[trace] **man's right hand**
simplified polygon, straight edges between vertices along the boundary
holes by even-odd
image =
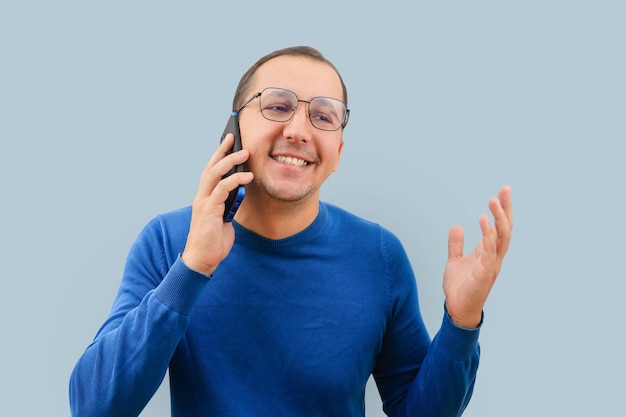
[[[241,185],[245,185],[251,182],[254,175],[250,172],[235,173],[226,178],[222,177],[234,166],[245,162],[250,155],[246,149],[233,153],[228,153],[233,145],[234,136],[230,133],[222,142],[205,167],[202,173],[197,193],[193,201],[190,228],[185,248],[181,257],[184,263],[191,269],[206,275],[210,276],[220,263],[229,253],[234,242],[234,229],[231,223],[224,222],[223,218],[226,199],[230,191]]]

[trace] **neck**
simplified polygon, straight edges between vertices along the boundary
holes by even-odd
[[[260,200],[251,195],[247,195],[237,212],[235,220],[244,227],[263,237],[276,240],[281,239],[297,234],[313,223],[319,212],[319,198],[311,198],[312,196],[301,201]]]

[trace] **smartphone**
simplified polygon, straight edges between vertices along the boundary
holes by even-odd
[[[223,218],[225,222],[231,222],[245,196],[245,188],[243,185],[239,185],[238,187],[230,192],[225,204],[225,208]],[[232,112],[229,118],[224,131],[220,140],[220,144],[229,132],[234,134],[234,143],[230,153],[242,150],[240,131],[239,127],[238,112]],[[243,164],[240,164],[233,167],[223,178],[225,178],[236,172],[244,172]]]

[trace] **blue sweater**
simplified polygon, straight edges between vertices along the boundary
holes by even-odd
[[[73,416],[137,416],[155,393],[169,367],[172,416],[272,416],[364,416],[365,385],[373,373],[387,414],[391,416],[460,416],[470,398],[478,364],[478,330],[458,329],[444,313],[443,324],[432,342],[420,315],[414,275],[408,258],[399,240],[389,231],[329,204],[321,203],[319,215],[309,227],[288,239],[268,240],[234,223],[236,238],[232,250],[210,279],[187,268],[179,256],[184,247],[191,217],[191,207],[158,216],[145,227],[130,250],[121,285],[110,314],[93,341],[79,359],[70,379],[70,403]]]

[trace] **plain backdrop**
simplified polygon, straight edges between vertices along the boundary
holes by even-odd
[[[202,168],[217,145],[239,77],[258,57],[281,47],[306,44],[318,48],[340,69],[348,87],[351,112],[340,169],[328,181],[321,197],[385,226],[402,238],[416,271],[422,312],[433,336],[442,318],[443,296],[441,286],[448,228],[457,223],[466,228],[466,249],[472,249],[480,237],[478,217],[487,211],[487,201],[504,184],[512,185],[516,223],[510,253],[485,309],[485,322],[481,335],[482,357],[474,397],[464,416],[625,416],[624,262],[626,223],[624,219],[626,75],[626,8],[622,1],[571,1],[304,2],[24,1],[0,4],[0,233],[2,277],[0,312],[2,379],[0,414],[4,416],[69,416],[67,381],[74,364],[107,315],[119,283],[127,251],[142,227],[156,214],[191,204]],[[168,392],[164,385],[141,416],[169,416]],[[370,384],[366,404],[368,417],[383,416],[378,395]]]

